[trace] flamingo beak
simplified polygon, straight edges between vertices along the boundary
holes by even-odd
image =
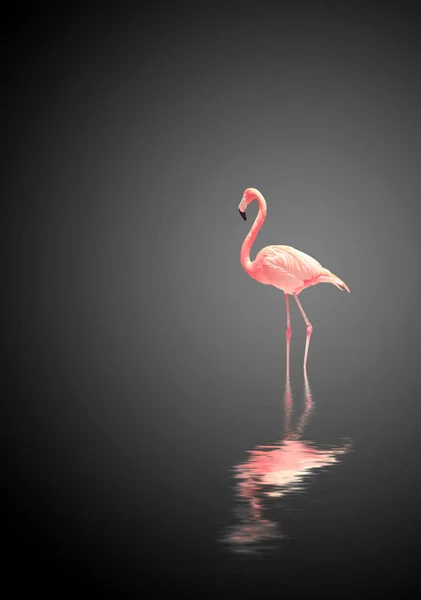
[[[239,212],[241,216],[245,221],[247,220],[246,213],[247,212],[242,212],[239,208]]]

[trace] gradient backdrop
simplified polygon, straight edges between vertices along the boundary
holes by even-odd
[[[419,28],[415,10],[316,6],[252,3],[229,7],[187,2],[148,9],[38,9],[4,23],[5,200],[11,211],[5,222],[14,286],[3,290],[6,339],[14,387],[5,398],[3,494],[10,506],[3,515],[8,559],[4,578],[10,577],[16,592],[29,581],[32,589],[61,598],[66,591],[94,597],[108,589],[115,598],[137,597],[147,585],[197,598],[239,594],[246,590],[280,593],[303,590],[359,598],[397,586],[401,592],[416,577],[416,551],[420,533],[419,370],[419,227],[421,212],[421,96]],[[238,216],[238,205],[245,187],[257,187],[268,200],[268,216],[253,252],[268,244],[288,244],[305,251],[347,282],[351,295],[324,284],[309,289],[299,297],[313,325],[308,371],[316,406],[307,437],[319,443],[336,443],[343,437],[353,438],[353,453],[315,483],[289,527],[290,546],[267,560],[233,557],[216,542],[222,529],[234,520],[231,468],[254,446],[279,440],[282,429],[282,399],[285,371],[285,305],[282,293],[249,279],[239,263],[240,246],[258,209],[250,206],[247,224]],[[292,386],[301,399],[305,328],[294,302],[292,306]]]

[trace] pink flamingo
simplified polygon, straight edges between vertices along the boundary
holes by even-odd
[[[266,218],[267,210],[266,202],[263,196],[256,188],[246,188],[239,206],[239,211],[242,218],[246,221],[246,208],[252,201],[257,200],[259,207],[259,212],[251,228],[242,245],[240,257],[241,263],[247,273],[262,284],[271,285],[285,292],[287,323],[286,335],[287,353],[287,374],[289,374],[289,356],[291,333],[289,302],[289,296],[293,294],[306,325],[306,341],[303,368],[306,372],[308,351],[311,335],[313,328],[302,307],[298,297],[301,291],[310,286],[324,282],[333,284],[340,289],[344,288],[350,293],[348,286],[339,278],[310,256],[290,246],[280,245],[267,246],[259,251],[254,261],[250,261],[250,250]]]

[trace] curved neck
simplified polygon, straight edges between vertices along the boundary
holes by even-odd
[[[267,207],[266,202],[262,194],[256,190],[256,196],[259,206],[259,212],[251,228],[242,245],[240,256],[241,264],[246,271],[249,271],[252,265],[252,261],[250,259],[250,250],[265,220],[267,212]]]

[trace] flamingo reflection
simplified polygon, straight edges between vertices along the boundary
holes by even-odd
[[[350,443],[328,449],[317,448],[311,442],[301,439],[314,406],[310,386],[305,374],[305,402],[302,414],[295,427],[292,427],[292,416],[293,400],[289,377],[287,377],[284,396],[284,415],[285,431],[281,440],[271,445],[259,446],[248,452],[248,459],[234,468],[237,485],[238,515],[240,523],[232,529],[224,540],[230,544],[235,551],[248,552],[264,549],[267,544],[283,536],[280,526],[275,522],[265,517],[265,511],[269,507],[271,498],[281,499],[290,492],[302,491],[308,478],[320,469],[330,466],[338,462],[340,457],[350,449]]]

